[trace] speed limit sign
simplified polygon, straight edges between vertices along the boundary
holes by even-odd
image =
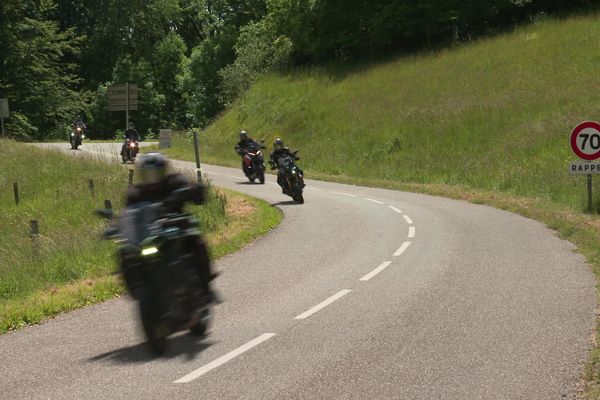
[[[583,160],[592,161],[600,158],[600,124],[596,122],[588,121],[579,124],[572,132],[570,141],[572,149],[577,156]]]

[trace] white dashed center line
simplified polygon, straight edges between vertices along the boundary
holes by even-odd
[[[372,271],[361,278],[360,277],[360,281],[367,281],[369,280],[381,272],[385,269],[390,265],[393,263],[390,261],[386,261]]]
[[[408,234],[408,238],[414,238],[415,236],[415,228],[414,226],[410,226],[409,229]]]
[[[403,212],[397,208],[393,206],[390,206],[388,207],[396,212],[401,214]]]
[[[411,242],[407,241],[401,245],[401,247],[392,255],[395,257],[397,257],[403,254],[406,249],[410,246]]]
[[[232,359],[253,348],[276,335],[275,333],[266,333],[258,337],[213,361],[175,381],[174,383],[187,383],[192,381],[212,370],[224,364]]]
[[[350,197],[358,197],[355,195],[345,193],[332,191],[332,193],[345,196]]]
[[[365,198],[365,200],[373,202],[379,204],[384,204],[383,202],[373,199],[369,198]]]
[[[413,223],[412,219],[408,216],[407,215],[403,215],[404,218],[408,224],[413,224]]]
[[[352,290],[341,290],[341,291],[332,296],[315,306],[303,313],[295,317],[295,319],[300,320],[305,319],[309,317],[322,309],[336,301],[350,292]]]

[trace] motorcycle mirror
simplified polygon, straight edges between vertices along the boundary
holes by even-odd
[[[296,150],[291,153],[294,155],[296,155],[297,154],[299,150]]]
[[[102,208],[104,209],[99,209],[95,210],[95,213],[96,215],[106,219],[110,219],[113,218],[113,210],[108,208]]]

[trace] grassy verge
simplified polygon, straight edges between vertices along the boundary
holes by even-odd
[[[440,51],[420,54],[370,66],[332,66],[302,70],[287,74],[274,74],[264,78],[201,135],[203,162],[239,167],[239,160],[233,149],[239,129],[246,129],[256,138],[270,142],[280,135],[289,146],[301,150],[301,165],[309,178],[419,192],[466,200],[508,210],[541,221],[575,244],[600,279],[600,196],[596,196],[593,214],[586,214],[585,177],[569,175],[567,165],[576,159],[569,147],[569,132],[581,120],[597,120],[600,92],[592,90],[600,81],[600,58],[596,39],[600,34],[600,14],[591,14],[562,19],[547,19],[505,34]],[[594,348],[586,369],[587,397],[600,400],[600,349]],[[182,134],[167,153],[176,157],[193,160],[191,137]],[[600,193],[600,179],[595,179],[594,193]]]
[[[114,243],[100,241],[98,236],[106,223],[92,215],[93,208],[102,206],[104,199],[111,199],[116,209],[121,207],[128,176],[127,171],[121,167],[90,159],[68,157],[57,152],[49,152],[2,140],[3,156],[0,160],[0,213],[3,219],[3,227],[0,234],[0,333],[38,322],[55,314],[118,296],[124,292],[120,280],[111,273],[115,270],[114,253]],[[215,258],[236,250],[276,226],[281,218],[280,212],[265,203],[233,192],[210,189],[207,205],[191,209],[198,217]],[[31,219],[39,220],[40,234],[34,247],[28,231]],[[16,206],[13,195],[13,182],[19,182],[20,202]],[[88,179],[94,180],[95,199],[90,193]]]

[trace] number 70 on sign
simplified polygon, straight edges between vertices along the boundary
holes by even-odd
[[[593,161],[600,158],[600,124],[596,122],[588,121],[579,124],[572,132],[570,140],[573,152],[580,158],[587,161]]]

